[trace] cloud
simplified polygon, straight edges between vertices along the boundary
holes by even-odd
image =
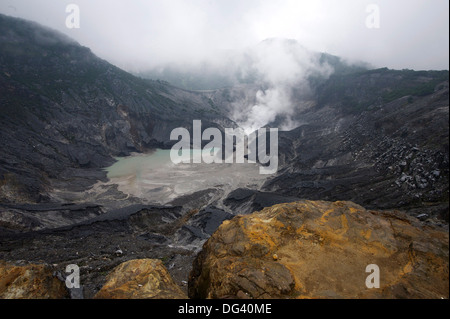
[[[140,69],[163,63],[187,63],[216,54],[222,50],[233,50],[251,46],[267,38],[275,37],[295,39],[311,50],[323,51],[350,59],[364,60],[374,65],[399,69],[403,68],[424,69],[448,69],[449,41],[449,3],[445,0],[313,0],[169,0],[104,0],[60,0],[3,0],[0,4],[0,12],[33,20],[64,32],[92,50],[100,56],[126,69]],[[81,12],[81,28],[69,30],[64,25],[66,16],[65,7],[71,3],[79,5]],[[366,7],[370,4],[376,4],[380,10],[380,29],[368,29],[365,24],[367,16]]]
[[[63,32],[89,48],[97,55],[128,71],[137,72],[169,65],[174,68],[197,71],[197,75],[210,75],[219,74],[232,83],[257,75],[259,80],[251,90],[233,104],[232,116],[247,132],[275,121],[280,128],[288,129],[297,126],[291,115],[300,107],[298,98],[292,100],[293,90],[307,94],[309,90],[307,78],[314,73],[327,77],[334,71],[327,65],[321,65],[312,51],[327,52],[351,61],[365,61],[376,67],[423,69],[449,69],[449,2],[445,0],[278,0],[105,0],[3,0],[0,4],[0,12],[32,20]],[[65,24],[66,16],[66,6],[73,3],[80,7],[80,29],[68,29]],[[379,28],[367,28],[368,5],[379,9]],[[295,39],[296,41],[282,41],[276,39]]]

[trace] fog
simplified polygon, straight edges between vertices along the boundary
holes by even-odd
[[[312,1],[290,0],[136,0],[123,1],[119,0],[59,0],[1,0],[0,12],[9,15],[29,19],[59,30],[91,49],[99,56],[129,71],[136,71],[166,63],[186,64],[196,62],[230,50],[239,50],[253,46],[268,38],[285,38],[294,39],[310,50],[326,52],[346,58],[366,61],[375,66],[399,69],[448,69],[449,41],[449,2],[445,0],[316,0]],[[65,10],[69,3],[77,4],[80,9],[80,29],[68,29],[65,24],[67,14]],[[368,4],[376,4],[379,16],[378,25],[371,29],[367,22],[373,12],[369,10]]]
[[[309,90],[307,78],[313,74],[327,78],[334,70],[330,65],[318,63],[316,52],[326,52],[340,57],[350,62],[363,61],[374,67],[387,67],[395,69],[449,69],[449,2],[445,0],[316,0],[312,1],[290,0],[139,0],[75,0],[71,1],[37,0],[1,0],[0,13],[32,20],[60,31],[87,47],[100,57],[130,72],[139,73],[151,70],[163,70],[168,66],[174,69],[187,71],[194,70],[198,74],[218,74],[234,84],[239,80],[257,74],[259,83],[264,87],[251,93],[251,97],[234,103],[231,116],[246,132],[250,132],[276,120],[279,128],[288,130],[298,126],[290,115],[303,106],[291,102],[293,89],[306,95]],[[72,12],[67,13],[66,8],[70,3],[79,7],[79,28],[67,28],[66,19]]]

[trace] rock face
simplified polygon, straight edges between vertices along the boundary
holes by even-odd
[[[449,244],[448,230],[423,225],[417,219],[396,211],[371,211],[351,202],[299,201],[275,205],[249,215],[236,217],[230,221],[225,221],[206,243],[194,262],[189,281],[189,297],[194,298],[404,298],[449,298],[449,277],[448,266]],[[366,266],[376,264],[379,270],[379,288],[367,288],[366,283],[376,283],[376,271],[366,270]]]
[[[192,128],[192,120],[201,118],[206,126],[222,127],[218,122],[233,128],[233,123],[222,114],[219,108],[214,109],[203,94],[178,89],[166,83],[145,80],[135,77],[97,57],[90,50],[61,34],[32,22],[0,15],[0,27],[3,31],[0,37],[0,148],[0,201],[13,203],[46,202],[50,200],[48,192],[55,182],[69,181],[69,189],[84,189],[103,177],[96,172],[94,176],[85,173],[90,169],[95,170],[110,165],[116,156],[125,156],[137,151],[141,152],[158,147],[168,147],[175,143],[169,139],[172,129],[179,127]]]
[[[175,283],[165,267],[160,260],[150,259],[141,259],[139,260],[131,260],[123,263],[118,266],[108,275],[106,284],[102,288],[95,296],[96,299],[185,299],[187,297]]]
[[[449,114],[448,82],[437,87],[433,94],[413,98],[410,104],[408,96],[367,108],[364,112],[348,114],[339,109],[338,105],[342,100],[337,99],[331,106],[323,106],[300,112],[298,116],[308,123],[288,132],[280,132],[280,162],[285,161],[284,168],[281,164],[277,175],[270,179],[262,189],[266,192],[274,192],[278,195],[296,197],[301,199],[334,201],[349,200],[370,209],[395,209],[408,210],[414,216],[425,212],[448,222],[449,130],[448,122]],[[361,83],[369,83],[370,76],[360,78]],[[350,90],[352,81],[346,81],[345,86]],[[384,79],[388,75],[380,71],[379,76]]]
[[[68,298],[68,293],[63,282],[56,278],[53,274],[51,267],[43,264],[34,264],[23,266],[17,266],[0,261],[0,299],[59,299]]]

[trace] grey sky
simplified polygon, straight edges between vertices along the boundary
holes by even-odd
[[[106,0],[0,0],[0,13],[29,19],[63,32],[89,48],[99,56],[125,69],[135,71],[160,64],[173,62],[186,63],[213,56],[219,51],[240,49],[254,45],[267,38],[278,37],[295,39],[309,49],[326,52],[347,58],[366,61],[377,67],[424,69],[449,69],[449,0],[307,0]],[[80,29],[69,29],[64,25],[68,14],[64,11],[69,3],[78,4],[80,11]],[[368,4],[376,4],[380,11],[379,28],[368,28],[365,21],[371,13],[366,11]]]

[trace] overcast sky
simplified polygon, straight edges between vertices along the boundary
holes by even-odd
[[[205,57],[209,57],[222,50],[237,50],[255,45],[266,38],[277,37],[295,39],[311,50],[326,52],[347,58],[366,61],[377,67],[385,66],[396,69],[449,69],[449,0],[443,0],[267,0],[71,0],[0,0],[0,13],[29,19],[63,32],[89,48],[99,56],[125,69],[135,71],[163,63],[195,61]],[[66,28],[66,5],[76,3],[80,9],[80,29],[70,29]]]

